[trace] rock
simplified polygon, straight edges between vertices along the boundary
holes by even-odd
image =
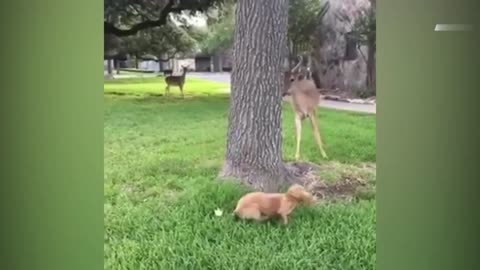
[[[349,102],[348,99],[340,97],[341,96],[331,95],[326,95],[325,94],[324,99],[328,100],[337,101],[345,102]]]
[[[361,104],[365,104],[367,103],[366,100],[360,99],[348,99],[349,104],[350,103]]]
[[[347,43],[345,34],[351,31],[354,24],[361,16],[362,10],[370,8],[370,0],[330,0],[330,8],[326,14],[323,21],[326,35],[323,44],[315,53],[316,62],[320,64],[320,70],[319,75],[322,88],[339,88],[343,90],[362,90],[366,88],[366,62],[363,57],[359,52],[355,60],[344,60],[347,48]],[[340,18],[339,14],[348,17],[351,21],[345,21]],[[367,47],[362,47],[363,56],[367,57]]]
[[[376,104],[376,97],[370,97],[366,99],[366,102],[369,104]]]

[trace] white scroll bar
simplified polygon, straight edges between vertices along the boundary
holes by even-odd
[[[434,31],[471,31],[473,30],[473,26],[470,24],[436,24]]]

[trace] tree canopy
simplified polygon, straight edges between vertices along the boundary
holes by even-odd
[[[170,15],[191,14],[195,14],[198,12],[205,12],[210,8],[216,6],[221,6],[223,0],[104,0],[104,34],[113,34],[117,36],[128,36],[133,35],[142,30],[162,26],[167,24]]]
[[[127,51],[137,54],[147,53],[156,55],[167,54],[170,58],[175,52],[184,53],[192,50],[197,45],[200,50],[207,53],[230,48],[233,42],[235,19],[235,6],[237,1],[233,0],[104,0],[104,34],[122,37],[123,43],[109,36],[110,41],[108,47],[118,47],[120,42]],[[298,47],[304,49],[310,45],[312,36],[320,23],[321,17],[326,10],[322,0],[290,0],[288,10],[289,15],[288,37],[290,41],[291,50],[298,51]],[[187,24],[181,15],[197,14],[200,12],[208,16],[208,30],[198,29]],[[144,48],[142,40],[147,40],[154,43],[148,49]],[[171,23],[174,18],[177,24]]]
[[[318,28],[321,24],[321,20],[328,10],[329,6],[328,2],[317,0],[290,0],[288,10],[288,38],[290,42],[289,46],[292,51],[308,50],[311,45],[313,36],[317,33]],[[220,8],[217,9],[215,13],[209,16],[208,25],[208,36],[201,43],[201,48],[206,52],[210,52],[227,48],[232,46],[234,33],[235,21],[235,2],[225,0]]]
[[[188,54],[193,52],[199,48],[197,42],[190,34],[187,30],[182,27],[175,25],[172,21],[162,26],[146,29],[139,31],[135,35],[118,37],[112,34],[105,34],[105,46],[104,51],[106,58],[111,58],[119,55],[125,55],[127,54],[135,56],[137,58],[149,59],[161,61],[167,61],[179,54]]]
[[[353,35],[360,44],[367,45],[373,45],[376,49],[376,11],[375,6],[372,5],[370,9],[362,10],[362,15],[358,21],[354,25],[351,35]]]
[[[167,57],[165,58],[159,58],[158,60],[162,61],[166,61],[178,54],[186,54],[194,52],[197,47],[197,43],[195,39],[184,29],[173,24],[168,24],[163,26],[147,30],[149,46],[147,48],[147,53],[154,55],[158,57]]]
[[[229,0],[225,0],[222,6],[217,8],[211,12],[207,14],[207,26],[208,24],[207,32],[205,36],[202,40],[199,40],[201,50],[206,53],[211,53],[215,51],[222,50],[226,49],[232,46],[233,42],[234,31],[235,23],[235,1]]]
[[[329,9],[329,2],[326,2],[318,0],[291,0],[289,3],[289,14],[288,33],[288,37],[290,44],[290,48],[293,52],[306,51],[310,50],[312,45],[312,41],[319,41],[315,36],[318,32],[323,17]]]

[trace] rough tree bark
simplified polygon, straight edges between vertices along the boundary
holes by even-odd
[[[232,75],[232,89],[229,119],[226,158],[223,169],[220,175],[224,177],[238,179],[244,183],[262,191],[277,191],[281,189],[293,179],[282,159],[282,137],[281,126],[282,104],[281,90],[283,86],[283,63],[287,39],[288,0],[269,1],[247,0],[238,0],[236,14],[236,23],[234,37],[234,57]]]
[[[368,50],[367,71],[367,88],[375,94],[376,94],[376,34],[370,34],[368,38]],[[371,9],[375,10],[376,8],[376,0],[370,0],[371,8]]]
[[[114,60],[114,65],[116,69],[116,74],[120,74],[120,61],[118,60]]]
[[[368,90],[374,93],[376,93],[376,61],[375,57],[376,51],[374,45],[375,40],[371,40],[375,37],[371,37],[368,42],[367,71],[367,86]]]
[[[109,75],[113,74],[112,73],[112,59],[108,59],[107,62],[107,70]]]
[[[135,68],[138,69],[139,67],[139,56],[137,55],[135,55]]]
[[[162,60],[164,60],[163,57],[165,55],[157,55],[156,58],[157,56],[158,67],[158,71],[159,73],[163,71],[164,70],[163,63],[163,62],[167,62]]]
[[[321,90],[322,86],[320,74],[321,70],[320,65],[317,60],[318,59],[320,59],[319,53],[319,49],[315,47],[312,53],[312,79],[314,82],[317,88]]]

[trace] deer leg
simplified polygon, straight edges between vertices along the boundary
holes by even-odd
[[[168,83],[165,89],[165,94],[166,96],[169,95],[169,86]]]
[[[296,147],[295,160],[299,160],[300,158],[300,145],[301,141],[302,125],[302,116],[298,114],[295,114],[295,120],[296,138]]]
[[[309,117],[311,120],[314,134],[316,141],[320,149],[322,157],[325,158],[329,158],[324,150],[319,129],[315,111],[313,111],[310,115],[310,117]]]
[[[179,85],[179,86],[181,93],[182,98],[184,98],[183,85]]]

